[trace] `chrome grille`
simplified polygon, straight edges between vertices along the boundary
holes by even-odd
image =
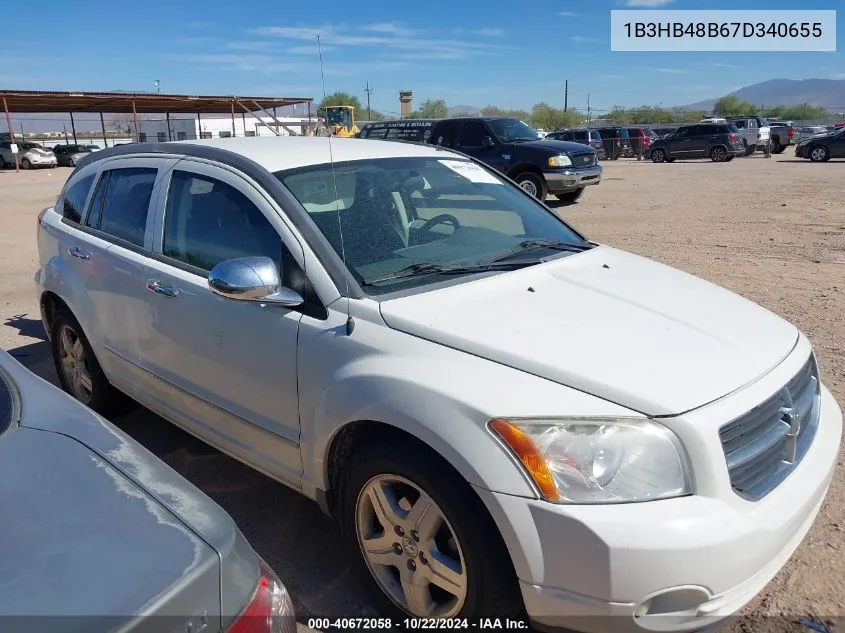
[[[596,161],[595,153],[591,153],[589,154],[579,154],[572,156],[573,164],[576,167],[586,167],[595,165]]]
[[[733,489],[738,495],[750,500],[759,500],[780,484],[801,460],[812,442],[818,424],[820,400],[820,386],[815,359],[812,355],[799,372],[777,393],[735,420],[720,428],[720,436]]]

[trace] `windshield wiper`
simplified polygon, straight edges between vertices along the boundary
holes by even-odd
[[[516,245],[510,249],[486,261],[485,264],[493,264],[506,261],[514,257],[522,255],[530,252],[549,249],[572,252],[583,252],[594,247],[589,244],[575,244],[558,240],[542,239],[526,239]]]
[[[481,272],[513,270],[535,264],[537,262],[504,262],[500,263],[489,262],[481,264],[463,265],[426,263],[414,264],[398,270],[394,272],[364,280],[361,284],[366,286],[389,280],[427,274],[468,274]]]

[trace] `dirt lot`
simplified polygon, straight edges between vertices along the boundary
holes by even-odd
[[[811,338],[819,357],[823,379],[843,406],[845,399],[845,162],[814,164],[793,159],[790,151],[770,159],[756,156],[722,164],[692,161],[658,165],[627,160],[605,164],[604,183],[587,191],[579,204],[559,209],[561,214],[593,239],[668,263],[721,285],[755,301],[797,324]],[[220,503],[232,515],[259,553],[274,567],[292,594],[301,619],[310,616],[352,616],[370,613],[366,600],[338,553],[334,525],[309,501],[207,447],[143,409],[114,421]],[[35,237],[37,213],[53,201],[71,169],[15,173],[11,170],[0,171],[0,251],[4,254],[0,277],[0,345],[41,376],[56,382],[41,329],[32,281],[37,259]],[[768,588],[748,607],[749,617],[730,624],[733,631],[806,630],[778,616],[789,615],[789,619],[815,612],[824,617],[845,616],[845,470],[840,466],[820,515],[800,549]]]

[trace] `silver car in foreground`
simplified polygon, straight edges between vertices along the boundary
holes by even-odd
[[[0,506],[4,520],[0,521],[0,628],[5,633],[50,631],[54,633],[123,631],[130,632],[282,633],[296,630],[292,604],[282,583],[253,550],[226,512],[181,476],[104,419],[23,367],[0,349]],[[83,342],[66,330],[61,333],[65,364],[76,381],[86,381],[80,362]]]

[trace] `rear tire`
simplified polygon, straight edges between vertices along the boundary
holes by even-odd
[[[26,158],[24,158],[21,162],[20,164],[21,168],[27,170],[31,169],[32,166],[30,161]]]
[[[575,203],[583,194],[586,188],[582,187],[571,192],[561,193],[556,193],[555,195],[559,201],[569,204]]]
[[[66,308],[58,307],[53,317],[50,329],[50,343],[54,364],[62,389],[79,401],[103,416],[108,416],[125,410],[130,401],[127,397],[112,386],[107,380],[81,327],[73,315]]]
[[[713,162],[724,162],[728,156],[727,151],[723,146],[716,146],[711,149],[710,153],[710,157]]]
[[[372,595],[379,613],[400,621],[408,616],[429,617],[418,605],[425,603],[440,606],[431,617],[468,618],[474,621],[481,617],[516,617],[523,607],[509,553],[486,509],[471,487],[441,460],[414,446],[384,440],[367,447],[354,457],[340,486],[337,512],[343,541],[352,557],[352,564]],[[433,521],[424,523],[412,521],[414,509],[422,501],[429,509],[422,516]],[[435,569],[449,568],[454,584],[443,582],[443,575],[435,583],[428,580],[438,578]],[[380,499],[382,511],[376,509],[372,499]],[[435,537],[426,537],[426,527]],[[455,596],[453,587],[461,587]]]
[[[726,157],[724,162],[729,162],[733,160],[734,160],[735,156],[733,155],[729,155]]]
[[[746,151],[745,156],[750,156],[754,154],[757,150],[757,145],[748,145],[750,146],[746,146]]]
[[[541,201],[545,200],[547,193],[547,188],[544,178],[532,172],[522,172],[513,179],[522,189],[537,199]]]
[[[771,152],[775,154],[780,154],[786,149],[781,144],[778,137],[774,137],[771,142]]]

